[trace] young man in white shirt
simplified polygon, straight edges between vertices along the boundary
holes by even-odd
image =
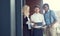
[[[43,30],[42,26],[45,25],[44,18],[40,11],[40,8],[37,4],[37,7],[36,5],[34,9],[35,13],[32,15],[31,16],[31,22],[34,23],[33,30],[33,36],[43,36]]]

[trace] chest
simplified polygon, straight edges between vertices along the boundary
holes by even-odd
[[[51,13],[50,12],[43,15],[45,16],[43,17],[47,18],[51,18]]]
[[[38,14],[37,14],[33,16],[33,18],[38,20],[41,19],[42,19],[42,15]]]

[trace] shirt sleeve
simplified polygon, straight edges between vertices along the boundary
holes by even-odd
[[[51,13],[51,15],[54,19],[56,22],[57,18],[56,12],[55,14],[53,10]]]
[[[42,21],[44,26],[46,24],[44,18],[43,14],[42,17]]]
[[[34,21],[34,18],[32,14],[31,17],[31,21]]]
[[[31,24],[32,27],[34,25],[33,21],[34,23],[34,18],[32,14],[30,18]]]
[[[33,19],[31,14],[31,16],[31,22]]]

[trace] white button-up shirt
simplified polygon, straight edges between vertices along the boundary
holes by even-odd
[[[36,23],[39,22],[43,22],[43,25],[45,25],[44,16],[42,14],[38,13],[33,13],[35,14],[31,15],[31,21],[36,22]],[[36,26],[36,28],[40,27],[42,26]]]

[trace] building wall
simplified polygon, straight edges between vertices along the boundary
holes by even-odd
[[[36,5],[40,5],[40,7],[42,7],[43,1],[44,0],[26,0],[26,4],[30,6],[30,14],[31,16],[34,12],[34,6]]]

